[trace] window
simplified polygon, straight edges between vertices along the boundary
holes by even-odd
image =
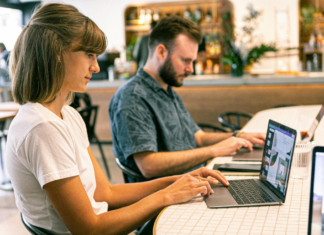
[[[4,43],[8,51],[12,50],[17,39],[22,30],[22,11],[20,10],[8,8],[0,7],[0,42]]]

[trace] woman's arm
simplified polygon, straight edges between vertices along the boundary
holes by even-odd
[[[202,168],[185,175],[169,177],[142,183],[111,186],[107,180],[90,150],[88,147],[89,153],[94,165],[97,187],[95,194],[95,200],[102,201],[97,199],[104,199],[109,203],[109,207],[120,208],[98,215],[95,214],[87,194],[83,186],[79,176],[76,176],[54,181],[44,185],[44,190],[54,208],[68,229],[74,234],[127,234],[143,224],[147,221],[155,216],[163,207],[173,204],[187,201],[200,193],[202,196],[213,193],[210,184],[216,179],[227,185],[226,180],[219,172]],[[166,189],[158,190],[166,185],[169,185]],[[146,197],[144,196],[155,191],[156,192]],[[179,178],[175,183],[171,182]]]
[[[126,206],[130,205],[159,190],[165,188],[180,178],[182,176],[174,176],[166,177],[146,182],[141,183],[137,183],[116,185],[111,185],[107,179],[105,175],[94,156],[89,145],[88,152],[92,161],[95,173],[96,182],[97,186],[95,191],[94,198],[97,202],[106,201],[109,205],[109,210],[115,209]]]
[[[209,183],[205,181],[200,181],[192,176],[187,174],[165,189],[159,191],[129,206],[118,209],[97,215],[94,212],[87,194],[86,194],[79,176],[72,177],[51,182],[45,185],[44,189],[52,205],[68,229],[74,234],[126,234],[132,231],[156,215],[164,207],[172,204],[184,202],[192,198],[198,194],[204,195],[212,193]]]
[[[177,180],[183,176],[181,175],[171,176],[145,182],[139,183],[126,184],[116,185],[111,185],[107,179],[95,158],[89,146],[88,151],[94,166],[97,186],[94,197],[97,202],[106,201],[109,205],[109,210],[117,209],[123,207],[130,205],[157,191],[165,188],[172,184]],[[219,180],[222,184],[227,185],[228,183],[225,177],[217,171],[209,170],[206,168],[201,168],[196,170],[189,173],[192,176],[202,180],[207,181],[211,184],[217,184]]]
[[[117,210],[110,211],[100,215],[96,215],[94,212],[89,199],[84,189],[79,176],[67,178],[62,180],[54,181],[45,185],[44,189],[54,208],[64,223],[73,234],[127,234],[141,225],[158,213],[160,209],[166,205],[165,199],[162,195],[158,194],[153,195],[133,205]]]

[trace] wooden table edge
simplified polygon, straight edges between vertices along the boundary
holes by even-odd
[[[1,114],[2,113],[6,112],[6,113],[10,115],[3,117],[2,118],[0,113],[0,117],[0,121],[4,121],[10,119],[12,119],[16,116],[17,112],[18,111],[0,111]]]
[[[167,205],[166,207],[162,209],[160,213],[158,215],[154,223],[153,231],[153,235],[156,235],[156,231],[157,223],[159,219],[162,214],[168,207]]]
[[[162,210],[158,215],[154,223],[153,231],[153,235],[157,235],[156,233],[156,229],[158,221],[163,212],[168,208],[168,206],[163,209]],[[206,167],[210,165],[211,163],[215,158],[212,158],[210,162],[206,165]]]

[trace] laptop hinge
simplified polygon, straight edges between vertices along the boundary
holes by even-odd
[[[274,188],[273,185],[271,185],[268,181],[262,180],[259,176],[259,180],[268,188],[283,202],[285,198],[285,197],[279,194],[278,195],[277,189]]]

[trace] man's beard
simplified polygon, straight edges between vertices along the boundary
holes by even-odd
[[[159,69],[158,72],[163,81],[170,86],[175,87],[179,87],[183,85],[182,81],[179,82],[177,78],[180,77],[178,76],[177,76],[173,65],[171,61],[171,56],[168,55],[165,62],[164,63]],[[184,76],[186,77],[189,75],[186,73],[181,75],[179,76]]]

